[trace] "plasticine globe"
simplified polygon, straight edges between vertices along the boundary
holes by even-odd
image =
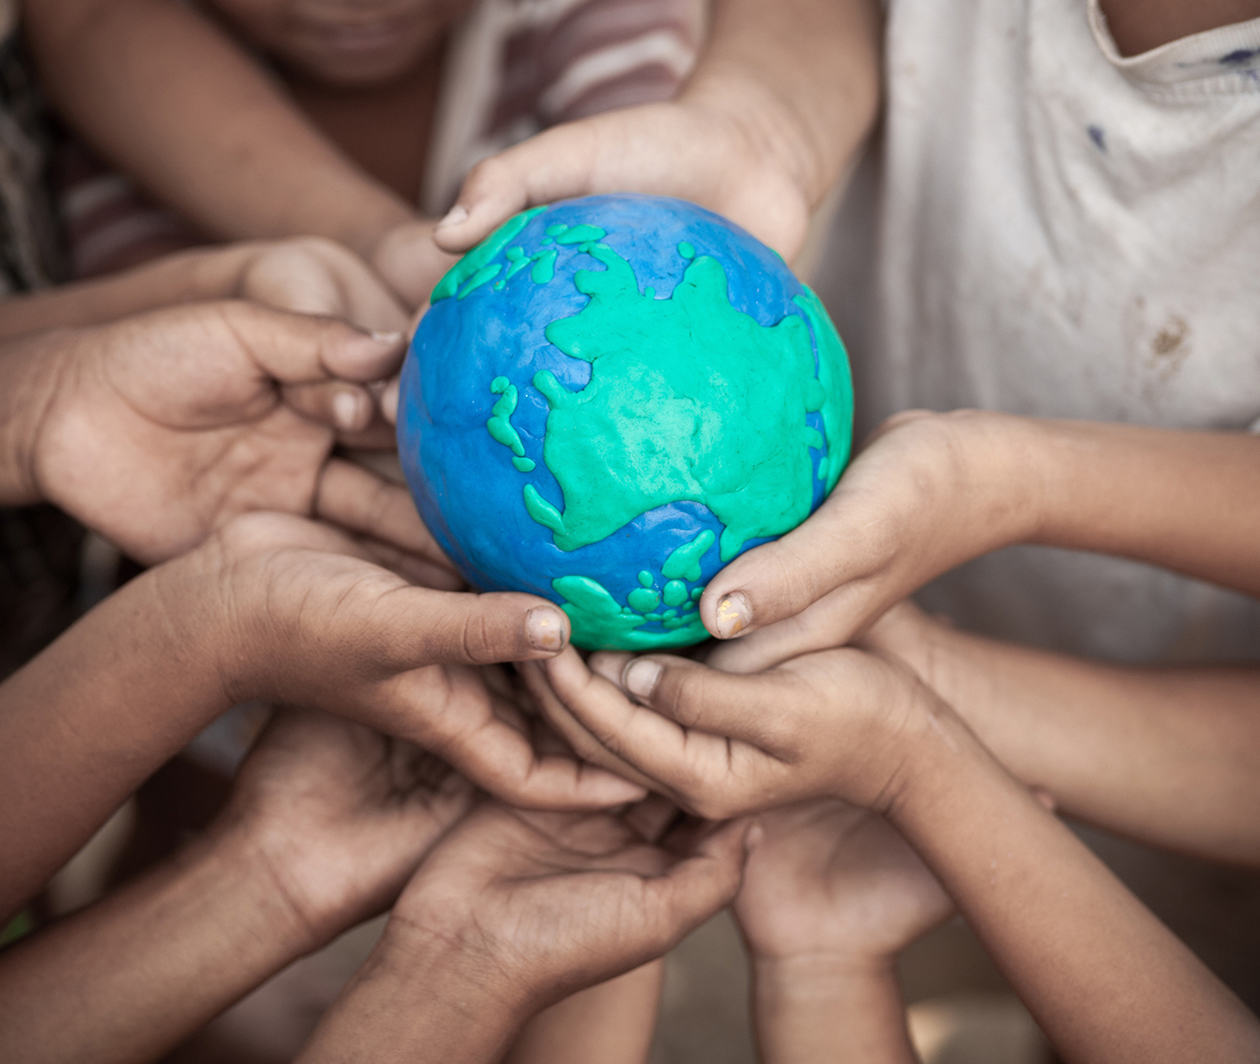
[[[571,618],[573,644],[588,649],[643,649],[691,644],[707,637],[697,606],[706,581],[738,554],[794,528],[818,506],[836,482],[851,450],[852,391],[845,349],[818,298],[792,274],[778,255],[726,219],[682,200],[628,194],[586,197],[528,210],[512,218],[456,264],[435,288],[412,343],[401,381],[398,428],[401,462],[422,517],[468,582],[480,590],[523,590],[557,601]]]

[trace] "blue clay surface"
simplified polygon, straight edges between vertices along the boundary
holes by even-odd
[[[661,197],[610,195],[567,201],[518,214],[474,249],[439,283],[411,344],[401,383],[397,441],[404,470],[423,520],[470,583],[481,590],[520,590],[555,600],[571,615],[574,644],[587,648],[645,649],[694,643],[706,637],[696,606],[705,583],[732,557],[784,532],[822,502],[849,456],[853,397],[843,348],[816,299],[775,253],[730,222],[693,204]],[[677,497],[646,507],[606,534],[610,499],[647,498],[646,485],[678,481]],[[764,466],[773,457],[783,487],[767,493]],[[769,435],[788,442],[773,455],[758,445]],[[597,335],[582,334],[583,323],[613,323]],[[586,543],[582,532],[598,526],[600,539]],[[663,460],[689,466],[683,472],[658,466]],[[608,393],[624,383],[626,403]],[[746,477],[748,492],[731,489]],[[801,380],[785,381],[786,366]]]

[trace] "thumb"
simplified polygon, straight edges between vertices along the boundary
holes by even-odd
[[[482,665],[551,657],[568,645],[569,618],[554,604],[527,594],[503,592],[482,594],[438,591],[419,587],[398,588],[379,600],[372,626],[378,661],[397,672],[434,664]]]
[[[268,377],[284,384],[302,384],[336,378],[363,383],[384,378],[400,366],[405,350],[405,337],[399,332],[366,332],[337,319],[286,312],[247,302],[227,302],[216,305],[233,336],[255,367]]]

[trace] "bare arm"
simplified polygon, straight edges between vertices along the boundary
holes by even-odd
[[[1020,780],[1049,791],[1064,812],[1128,836],[1206,858],[1260,867],[1260,826],[1252,812],[1260,806],[1260,726],[1260,670],[1253,667],[1127,667],[1091,662],[980,637],[927,619],[907,607],[898,609],[872,630],[867,642],[905,658],[959,712],[1004,765]]]
[[[25,8],[28,33],[50,95],[71,121],[102,152],[204,230],[228,239],[313,234],[338,240],[367,257],[386,230],[413,219],[413,212],[397,197],[362,172],[311,127],[252,60],[188,5],[154,0],[42,0]]]
[[[721,637],[742,636],[737,662],[718,651],[711,660],[722,668],[756,669],[789,656],[843,643],[934,577],[977,556],[1013,543],[1035,543],[1120,555],[1159,565],[1257,596],[1260,589],[1260,436],[1241,433],[1157,429],[1125,424],[1024,418],[985,411],[959,411],[948,414],[906,413],[890,419],[852,463],[829,498],[809,520],[782,538],[737,558],[711,581],[700,604],[707,628]]]

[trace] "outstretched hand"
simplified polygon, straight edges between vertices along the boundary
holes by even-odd
[[[43,372],[50,383],[33,435],[31,474],[42,498],[54,502],[143,562],[157,562],[185,551],[237,514],[258,509],[316,516],[359,532],[386,531],[403,550],[431,550],[431,542],[402,489],[330,457],[339,432],[355,433],[368,427],[377,416],[375,397],[366,385],[392,374],[404,354],[403,336],[364,333],[338,321],[278,312],[247,303],[224,302],[183,306],[136,316],[100,328],[50,335]]]
[[[240,517],[210,538],[196,553],[150,574],[168,614],[207,633],[206,651],[215,655],[220,685],[230,704],[255,698],[319,708],[357,721],[437,753],[480,786],[507,799],[532,807],[585,808],[638,799],[641,789],[565,755],[540,753],[532,740],[532,722],[519,710],[509,690],[479,666],[551,656],[568,642],[567,618],[551,602],[514,593],[471,594],[416,586],[375,562],[367,549],[327,526],[285,515],[253,514]]]
[[[498,1060],[523,1020],[564,996],[627,971],[663,954],[688,932],[731,900],[738,888],[750,830],[747,823],[681,828],[660,840],[645,838],[613,814],[529,814],[490,801],[473,811],[435,847],[401,895],[376,950],[327,1015],[300,1060],[391,1059]]]
[[[250,840],[250,850],[267,863],[271,878],[299,926],[309,930],[312,949],[360,921],[384,910],[394,899],[427,851],[472,806],[473,785],[433,755],[415,746],[337,717],[317,711],[279,708],[239,771],[231,797],[211,832],[237,832]]]

